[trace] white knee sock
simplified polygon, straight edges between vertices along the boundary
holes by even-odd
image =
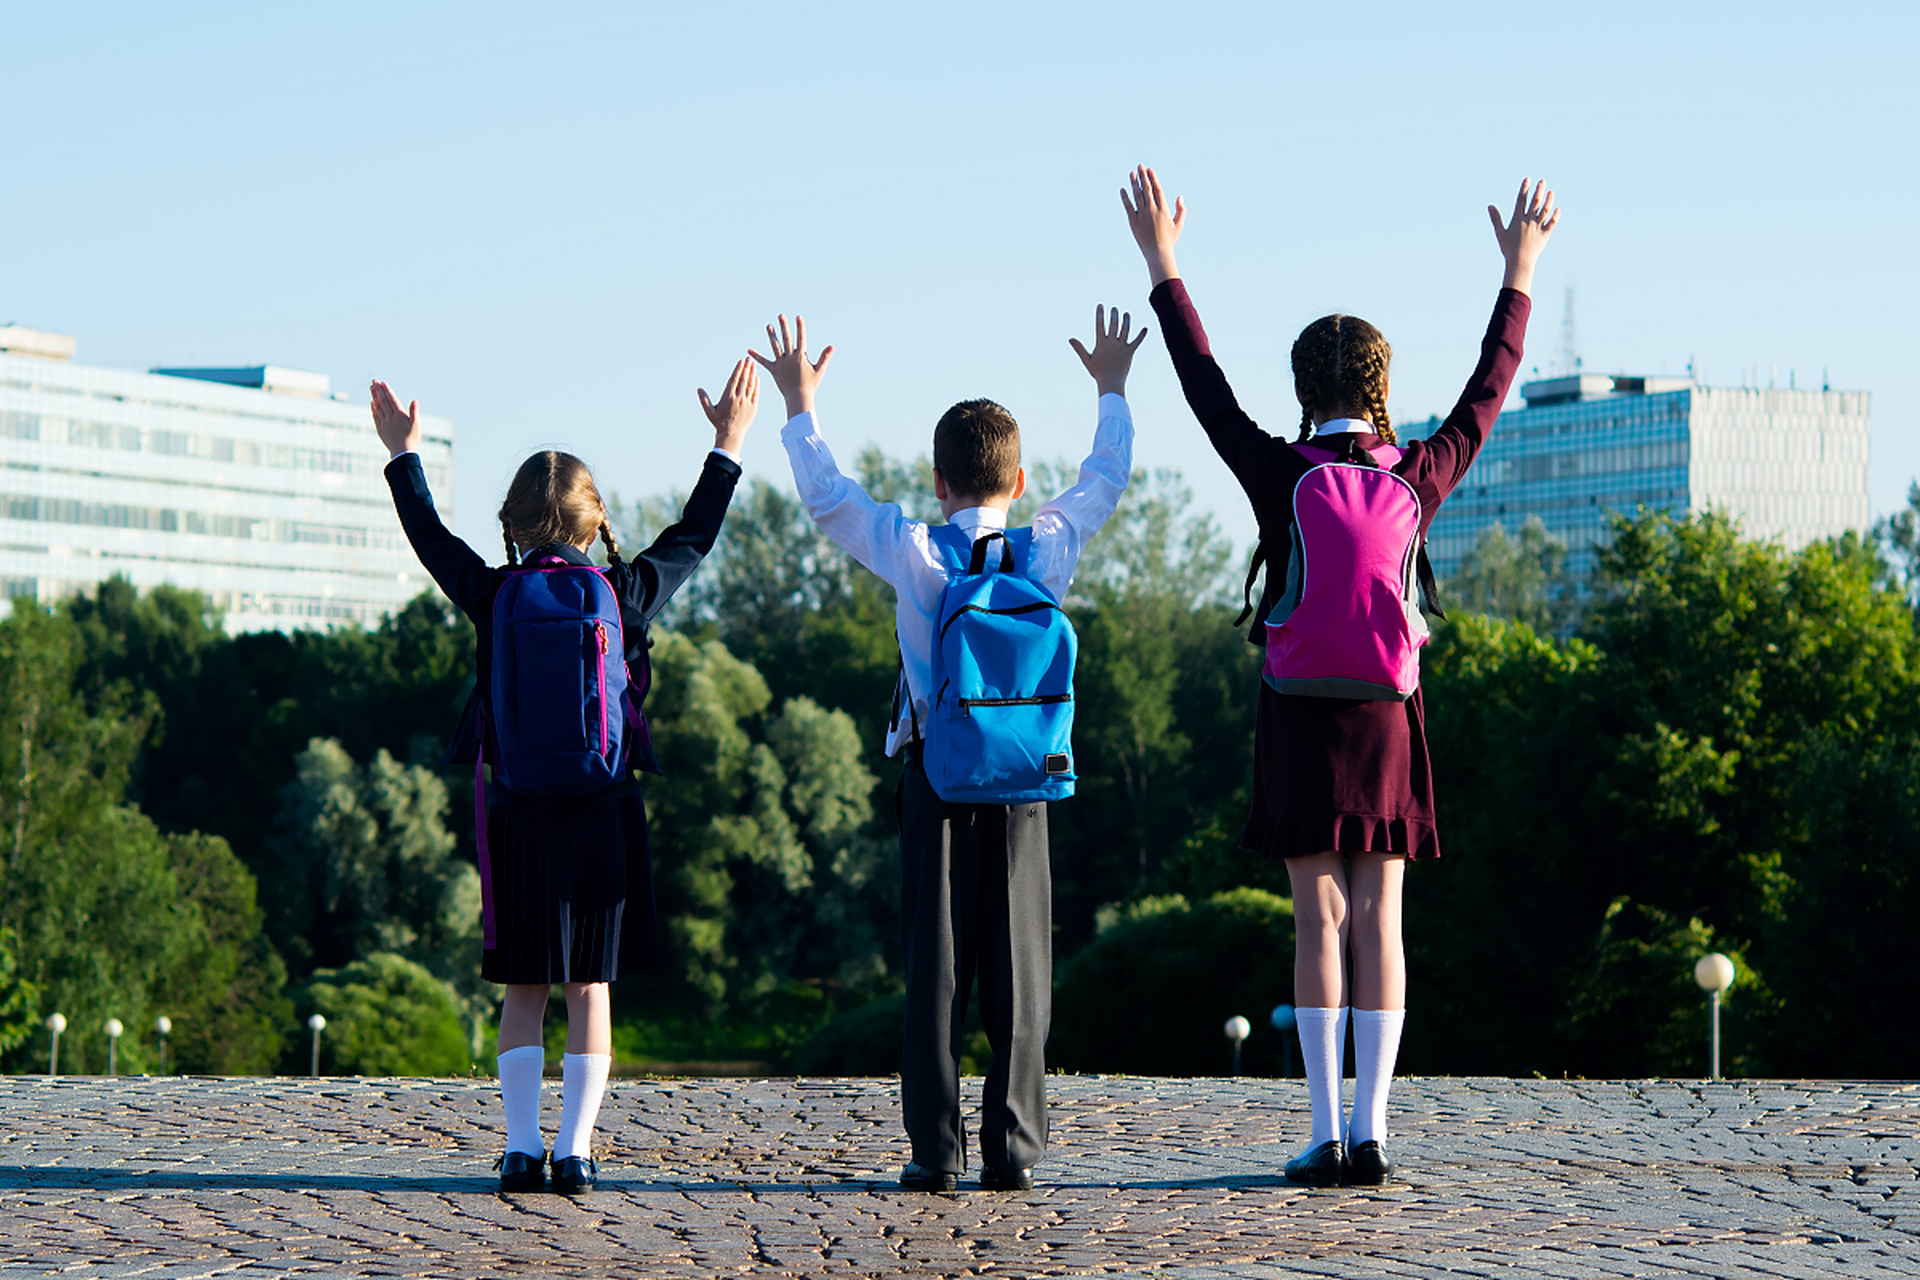
[[[1349,1130],[1349,1145],[1372,1141],[1385,1141],[1387,1135],[1386,1108],[1405,1017],[1405,1010],[1375,1010],[1353,1009],[1352,1014],[1354,1032],[1356,1085]]]
[[[1340,1140],[1344,1129],[1341,1097],[1347,1018],[1347,1009],[1311,1008],[1296,1008],[1296,1022],[1309,1090],[1312,1115],[1312,1146]]]
[[[563,1055],[563,1106],[561,1122],[553,1150],[554,1160],[589,1156],[592,1135],[610,1071],[611,1054],[568,1054]]]
[[[533,1156],[544,1156],[545,1149],[540,1130],[539,1110],[545,1049],[539,1045],[527,1045],[498,1053],[497,1064],[507,1128],[507,1150]]]

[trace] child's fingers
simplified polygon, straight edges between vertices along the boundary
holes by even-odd
[[[778,318],[780,334],[781,355],[789,354],[795,347],[791,337],[787,317],[782,313]]]
[[[803,353],[806,348],[806,329],[804,317],[796,314],[795,319],[795,337],[794,344],[796,349]]]
[[[1077,338],[1069,337],[1069,344],[1084,363],[1090,363],[1091,358],[1089,353]]]
[[[715,406],[704,389],[697,389],[697,396],[704,413],[711,419],[715,412]]]
[[[410,425],[417,424],[418,418],[418,403],[416,399],[415,401],[410,402],[407,413]]]
[[[753,360],[766,367],[771,371],[774,363],[772,359],[761,355],[753,349],[749,349],[748,354]]]
[[[1182,228],[1186,211],[1183,197],[1176,198],[1172,222],[1176,229]]]
[[[1523,177],[1514,203],[1513,219],[1517,221],[1525,215],[1528,192],[1529,179]]]
[[[1497,237],[1504,237],[1505,229],[1496,207],[1490,204],[1486,207]]]
[[[812,366],[816,374],[823,373],[834,351],[834,347],[830,344],[821,353],[820,357]]]
[[[1133,341],[1129,346],[1129,351],[1137,350],[1138,346],[1142,344],[1147,337],[1149,330],[1147,327],[1143,327]]]

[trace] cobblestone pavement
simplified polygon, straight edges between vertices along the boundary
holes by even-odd
[[[1307,1133],[1305,1089],[1298,1081],[1055,1077],[1054,1148],[1032,1193],[913,1194],[893,1184],[904,1153],[892,1080],[617,1080],[601,1119],[602,1190],[583,1199],[495,1193],[489,1166],[501,1143],[495,1096],[488,1081],[12,1078],[0,1079],[0,1273],[171,1277],[279,1274],[407,1276],[1066,1276],[1124,1274],[1199,1280],[1228,1276],[1874,1277],[1920,1275],[1920,1084],[1412,1079],[1396,1085],[1392,1147],[1406,1181],[1384,1189],[1307,1191],[1284,1184],[1279,1167]],[[548,1088],[547,1125],[557,1120],[557,1091]]]

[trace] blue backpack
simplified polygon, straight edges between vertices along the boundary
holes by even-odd
[[[1076,635],[1057,599],[1027,572],[1032,540],[1031,528],[990,533],[970,543],[960,528],[949,525],[930,528],[930,544],[943,555],[951,576],[936,615],[929,722],[925,727],[924,764],[932,790],[947,802],[1003,804],[1055,801],[1072,796],[1075,782],[1071,744]],[[1001,554],[998,572],[986,572],[989,546],[998,541]]]
[[[495,780],[512,792],[528,795],[575,795],[601,791],[626,780],[630,731],[639,766],[658,772],[639,702],[646,690],[647,672],[637,681],[629,677],[618,597],[603,571],[548,556],[536,564],[509,570],[495,597],[491,688],[486,702],[500,756],[495,762]]]

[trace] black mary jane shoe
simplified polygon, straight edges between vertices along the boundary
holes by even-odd
[[[1032,1168],[1016,1169],[1001,1168],[990,1164],[983,1164],[979,1180],[982,1189],[993,1191],[1023,1191],[1032,1189],[1034,1182]]]
[[[1375,1139],[1356,1144],[1352,1149],[1348,1161],[1347,1186],[1383,1186],[1391,1180],[1395,1168],[1382,1143]]]
[[[916,1163],[909,1163],[903,1170],[899,1180],[900,1187],[908,1190],[927,1192],[950,1192],[956,1190],[958,1185],[958,1175],[952,1172],[931,1169]]]
[[[499,1172],[499,1191],[504,1192],[526,1192],[543,1190],[546,1185],[546,1154],[534,1155],[510,1150],[495,1161],[494,1166]]]
[[[1337,1139],[1319,1145],[1287,1162],[1284,1169],[1285,1177],[1292,1182],[1318,1188],[1342,1186],[1346,1179],[1348,1162],[1343,1144]]]
[[[583,1194],[594,1189],[597,1181],[597,1164],[590,1156],[557,1159],[552,1162],[552,1187],[555,1192],[570,1196]]]

